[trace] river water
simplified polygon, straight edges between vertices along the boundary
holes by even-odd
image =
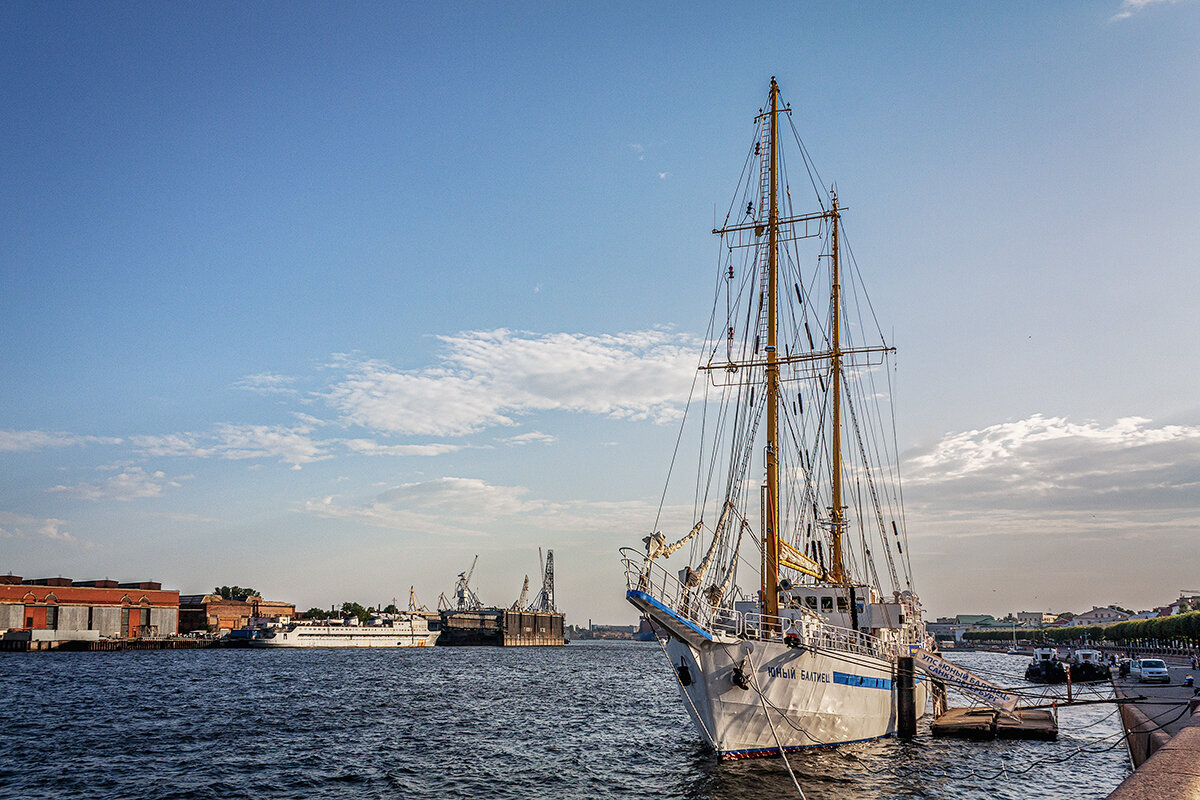
[[[683,710],[671,673],[656,643],[578,642],[559,648],[443,648],[400,650],[229,650],[0,654],[0,798],[139,798],[150,800],[201,798],[590,798],[628,796],[651,798],[796,798],[796,790],[780,758],[718,763],[702,746]],[[923,798],[1104,798],[1129,772],[1114,706],[1096,705],[1061,710],[1059,741],[970,743],[929,738],[927,717],[915,741],[893,740],[788,755],[808,800]],[[1018,685],[1027,657],[964,652],[951,658],[1003,684]]]

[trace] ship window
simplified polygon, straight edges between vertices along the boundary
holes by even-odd
[[[839,596],[836,598],[837,604],[837,611],[844,613],[849,610],[849,606],[847,598],[843,596]]]
[[[805,596],[805,602],[809,608],[815,611],[817,610],[817,596]]]
[[[821,608],[822,612],[829,613],[833,611],[833,598],[830,596],[821,596]]]

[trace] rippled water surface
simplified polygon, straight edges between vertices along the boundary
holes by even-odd
[[[547,798],[638,796],[650,798],[794,798],[798,795],[780,758],[718,763],[703,748],[686,718],[671,675],[655,643],[583,642],[560,648],[389,650],[219,650],[107,653],[0,654],[0,798]],[[1128,773],[1127,759],[1112,705],[1063,709],[1059,742],[971,743],[929,738],[927,718],[915,742],[893,740],[792,754],[788,757],[808,800],[864,798],[1103,798]],[[1014,686],[1028,659],[1004,655],[958,654],[954,660]],[[1082,747],[1107,752],[1070,755]]]

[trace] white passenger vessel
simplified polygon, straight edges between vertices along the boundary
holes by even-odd
[[[336,622],[296,621],[284,618],[260,630],[250,640],[250,645],[258,647],[374,648],[429,647],[436,643],[440,631],[430,630],[427,618],[419,612],[401,612],[373,618],[366,624],[341,624]]]

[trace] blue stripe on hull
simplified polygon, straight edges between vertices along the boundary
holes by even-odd
[[[883,689],[891,691],[892,685],[892,681],[889,679],[868,677],[833,671],[833,682],[836,684],[841,684],[849,686],[859,686],[869,688]]]

